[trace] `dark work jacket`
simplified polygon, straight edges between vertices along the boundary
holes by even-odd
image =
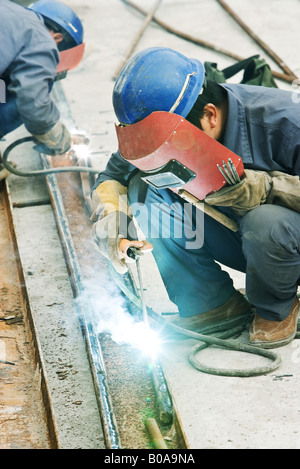
[[[59,119],[59,111],[51,99],[50,90],[56,75],[56,68],[59,61],[59,53],[54,40],[45,26],[42,18],[34,12],[8,0],[0,0],[0,17],[1,21],[0,36],[1,57],[0,62],[0,77],[6,84],[7,103],[0,102],[0,132],[1,136],[16,127],[16,124],[24,123],[28,131],[33,134],[41,134],[50,130]]]
[[[268,171],[280,171],[294,175],[300,175],[300,104],[295,93],[278,89],[259,86],[234,84],[224,84],[223,86],[228,92],[228,118],[222,144],[241,157],[246,168]],[[118,151],[111,156],[105,170],[99,174],[94,188],[106,179],[115,180],[126,186],[136,168],[122,158]]]

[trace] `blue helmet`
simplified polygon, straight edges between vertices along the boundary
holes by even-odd
[[[47,20],[47,19],[53,22],[59,26],[71,36],[75,43],[75,45],[83,44],[83,28],[82,24],[80,20],[73,10],[68,6],[61,2],[56,0],[39,0],[31,4],[28,8],[34,11],[42,16]]]
[[[203,86],[205,75],[204,66],[199,60],[188,58],[180,53],[169,48],[159,47],[152,47],[139,52],[128,61],[121,71],[116,81],[113,92],[113,104],[116,116],[121,124],[133,124],[143,119],[155,111],[162,111],[173,112],[184,117],[190,112]]]

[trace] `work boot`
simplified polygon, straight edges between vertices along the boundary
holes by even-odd
[[[300,303],[298,298],[296,297],[289,315],[284,321],[272,321],[261,318],[258,314],[256,314],[249,330],[249,339],[251,344],[264,348],[273,348],[285,345],[291,342],[295,337],[297,330],[297,321]]]
[[[236,291],[232,297],[224,304],[207,312],[193,316],[187,317],[182,317],[171,322],[175,325],[187,330],[204,334],[208,334],[219,331],[231,329],[234,327],[241,325],[245,325],[251,321],[251,306],[249,303],[240,292]]]

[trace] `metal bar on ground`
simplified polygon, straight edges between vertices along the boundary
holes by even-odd
[[[132,54],[141,37],[148,26],[153,19],[153,17],[160,5],[162,0],[158,0],[153,7],[149,12],[146,17],[142,25],[137,33],[134,38],[123,60],[121,61],[114,74],[113,79],[116,80],[121,70],[125,64]]]
[[[51,174],[46,177],[50,198],[56,221],[70,275],[71,284],[79,313],[79,317],[83,334],[86,342],[87,351],[92,373],[97,401],[102,421],[106,444],[108,449],[121,449],[121,443],[108,388],[106,372],[100,344],[98,338],[94,325],[92,308],[88,300],[84,294],[84,288],[83,279],[80,267],[64,207],[57,181],[56,176]],[[47,169],[51,167],[45,154],[41,154],[41,158],[44,166]]]
[[[154,15],[152,20],[155,22],[167,31],[183,39],[203,47],[217,52],[238,61],[244,60],[245,58],[238,55],[220,47],[210,42],[203,40],[174,28],[165,22],[161,20]],[[279,72],[271,70],[274,77],[289,83],[291,83],[296,79],[289,74]],[[130,0],[122,0],[122,1],[135,9],[145,15],[148,13],[141,7]]]
[[[158,425],[155,419],[153,418],[147,418],[144,423],[149,435],[152,444],[155,449],[168,449],[168,448],[163,437],[161,433]]]
[[[294,73],[280,57],[261,39],[259,37],[233,10],[224,0],[216,0],[225,10],[239,25],[259,46],[263,49],[286,74],[291,76],[294,80],[298,78]]]

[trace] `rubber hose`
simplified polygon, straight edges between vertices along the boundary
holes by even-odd
[[[30,141],[35,142],[34,138],[31,136],[25,137],[17,140],[8,146],[5,150],[2,157],[2,163],[5,168],[12,173],[18,176],[25,177],[42,176],[46,176],[47,174],[67,172],[87,172],[89,173],[98,174],[99,170],[94,169],[87,167],[83,167],[77,166],[53,168],[49,169],[29,171],[21,171],[15,168],[15,167],[8,163],[8,158],[10,153],[13,149],[19,145]]]

